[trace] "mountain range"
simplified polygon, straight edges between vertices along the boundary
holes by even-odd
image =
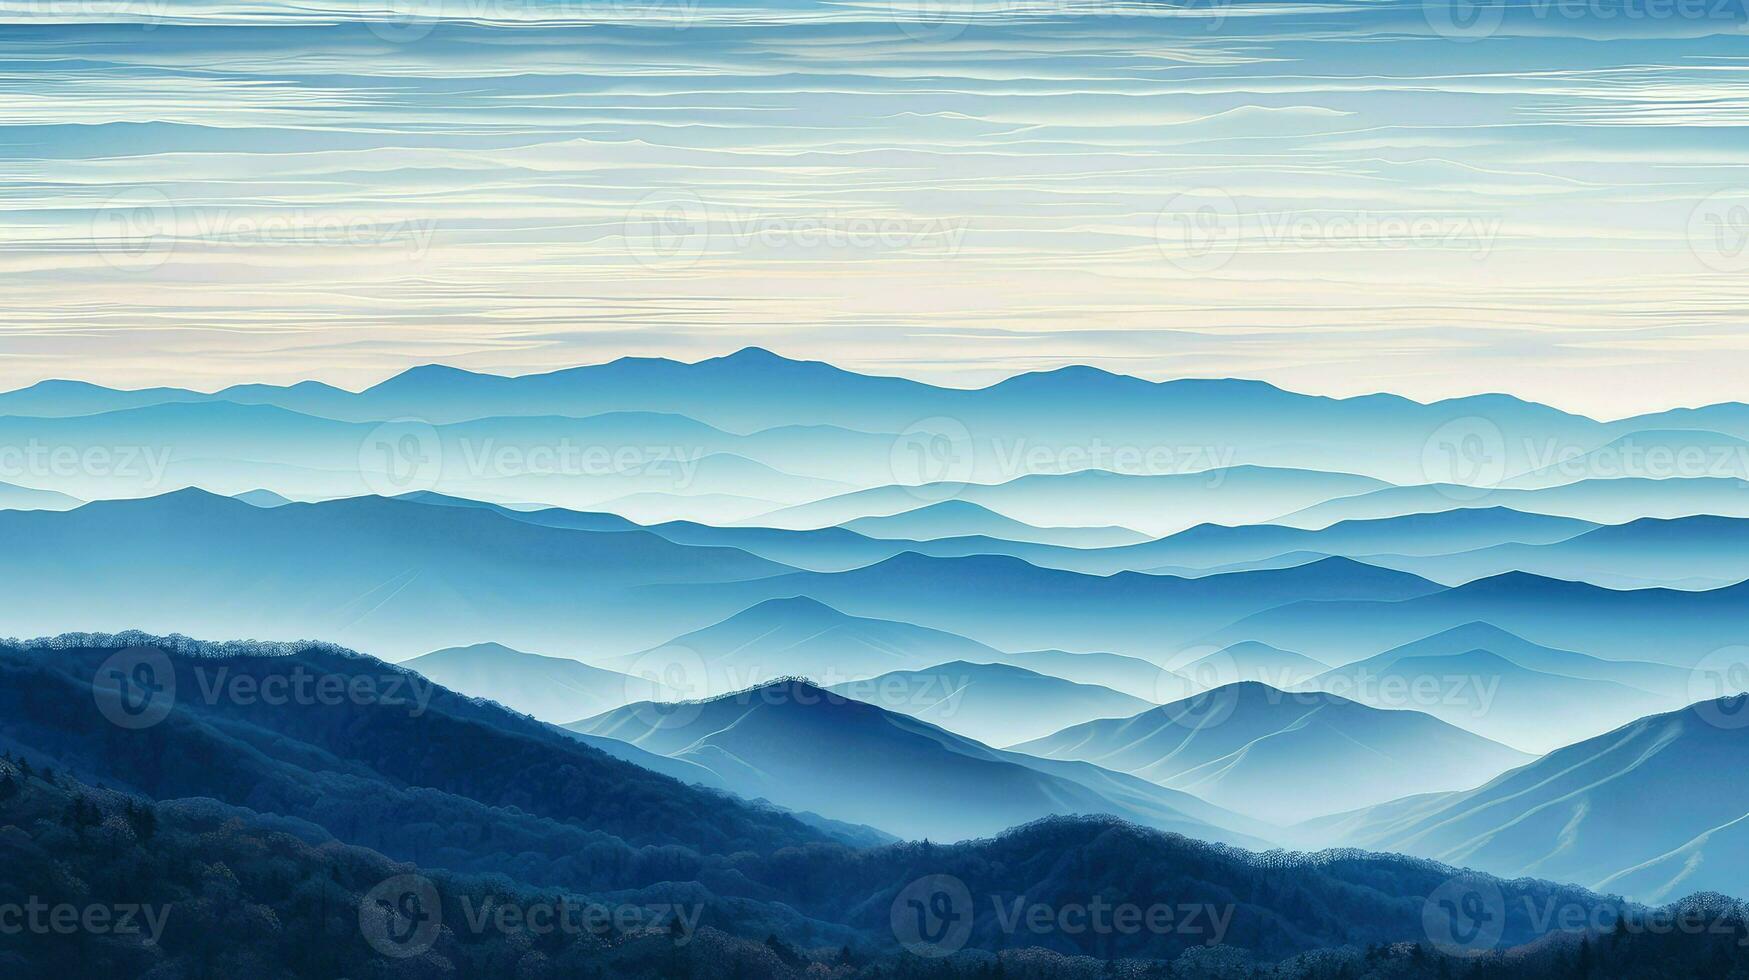
[[[1077,759],[1148,779],[1259,819],[1286,824],[1353,808],[1358,801],[1385,802],[1416,793],[1471,788],[1533,758],[1414,710],[1382,711],[1325,693],[1288,693],[1257,682],[1239,682],[1125,718],[1087,722],[1015,747],[1017,751],[1054,759]]]
[[[830,425],[875,432],[900,432],[920,419],[950,418],[1006,454],[1081,444],[1095,432],[1113,449],[1231,447],[1235,462],[1293,467],[1346,457],[1361,472],[1397,483],[1430,482],[1421,448],[1440,427],[1484,417],[1500,433],[1506,473],[1528,474],[1548,467],[1538,437],[1585,454],[1632,434],[1689,429],[1749,437],[1748,415],[1741,405],[1718,405],[1602,422],[1501,395],[1480,395],[1425,404],[1386,394],[1333,399],[1292,393],[1258,381],[1180,380],[1155,383],[1083,366],[1020,375],[980,389],[943,388],[901,378],[857,374],[819,362],[791,360],[755,347],[732,354],[689,364],[661,358],[636,358],[511,378],[434,365],[414,368],[358,393],[310,381],[292,386],[240,385],[210,394],[171,388],[119,391],[71,381],[48,381],[0,396],[0,413],[46,417],[78,416],[164,404],[211,403],[272,406],[313,416],[356,422],[415,417],[440,424],[492,417],[553,415],[579,417],[626,411],[681,414],[736,431],[791,425]],[[1004,448],[996,440],[1020,442]]]
[[[1052,762],[991,748],[906,715],[791,679],[701,701],[631,704],[566,727],[581,733],[612,738],[709,769],[743,797],[770,799],[782,806],[865,823],[902,837],[950,841],[984,836],[1051,814],[1109,814],[1195,837],[1258,845],[1261,841],[1248,833],[1264,826],[1187,795],[1085,764]]]
[[[1036,738],[1074,724],[1095,719],[1127,716],[1152,706],[1152,702],[1095,685],[1074,682],[1007,663],[976,663],[957,661],[919,670],[895,671],[866,679],[833,685],[832,692],[917,718],[992,746],[1005,746]]]
[[[489,642],[436,651],[400,663],[446,688],[489,699],[547,722],[561,723],[608,710],[631,701],[674,700],[680,696],[654,681],[592,666],[572,659],[534,655]]]
[[[1609,732],[1554,751],[1532,763],[1468,791],[1413,797],[1319,821],[1309,828],[1322,840],[1423,855],[1480,869],[1511,868],[1509,873],[1551,877],[1653,902],[1696,892],[1739,890],[1735,877],[1744,855],[1744,814],[1749,812],[1743,781],[1728,777],[1749,736],[1749,698],[1737,694],[1640,719]]]

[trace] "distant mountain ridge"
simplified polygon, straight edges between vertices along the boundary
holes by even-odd
[[[911,716],[994,747],[1003,747],[1042,736],[1074,724],[1099,718],[1126,717],[1151,706],[1153,702],[1100,686],[1066,680],[1004,662],[977,663],[955,661],[917,670],[895,671],[863,680],[840,683],[829,688],[835,693]]]
[[[1079,759],[1179,789],[1262,820],[1286,824],[1351,808],[1355,800],[1369,799],[1379,803],[1420,792],[1474,786],[1534,758],[1413,710],[1383,711],[1328,694],[1284,692],[1261,683],[1249,681],[1231,684],[1127,718],[1088,722],[1015,747],[1016,751],[1057,759]]]
[[[85,415],[161,404],[222,402],[268,406],[355,423],[409,417],[442,423],[503,416],[560,415],[578,417],[617,411],[670,412],[738,431],[782,425],[834,425],[874,432],[901,432],[922,418],[954,418],[980,441],[1024,439],[1022,451],[1009,444],[1002,456],[1033,449],[1060,452],[1099,432],[1114,447],[1174,452],[1181,472],[1184,457],[1231,446],[1228,462],[1316,468],[1346,458],[1362,472],[1398,483],[1430,481],[1419,452],[1431,433],[1443,426],[1484,417],[1506,434],[1507,473],[1530,472],[1540,463],[1528,446],[1540,437],[1592,451],[1635,431],[1711,428],[1739,438],[1749,434],[1742,407],[1734,404],[1648,415],[1604,423],[1504,395],[1477,395],[1424,404],[1387,393],[1340,398],[1291,393],[1261,381],[1188,379],[1154,382],[1078,366],[1024,374],[978,389],[941,388],[902,378],[859,374],[816,361],[791,360],[757,347],[689,364],[661,358],[630,358],[539,374],[505,377],[434,365],[413,368],[357,393],[310,381],[292,386],[238,385],[212,394],[170,388],[119,392],[78,382],[50,381],[0,395],[0,413],[43,417]]]
[[[629,701],[673,699],[680,696],[654,681],[592,666],[575,660],[534,655],[489,642],[435,651],[399,664],[453,690],[486,698],[548,722],[561,723],[614,708]]]

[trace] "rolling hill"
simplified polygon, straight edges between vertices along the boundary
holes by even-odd
[[[431,652],[399,664],[451,690],[488,699],[547,722],[561,723],[601,712],[631,701],[670,699],[676,695],[651,680],[591,666],[574,660],[528,654],[492,642]]]
[[[1100,718],[1127,717],[1155,703],[1102,687],[1072,682],[1005,663],[975,663],[956,661],[920,670],[898,671],[831,686],[833,692],[922,720],[992,746],[1004,746],[1036,738],[1074,724]]]
[[[1551,752],[1545,757],[1469,791],[1436,795],[1346,815],[1314,827],[1335,833],[1325,838],[1356,846],[1402,851],[1509,875],[1551,876],[1654,903],[1698,891],[1732,892],[1738,885],[1745,814],[1749,814],[1749,786],[1736,775],[1749,735],[1749,695],[1736,695],[1637,720],[1613,731]]]
[[[1381,803],[1411,794],[1476,786],[1532,757],[1415,711],[1383,711],[1323,693],[1286,693],[1253,681],[1229,685],[1127,718],[1089,722],[1016,747],[1017,751],[1054,759],[1075,759],[1133,774],[1265,821],[1288,823],[1352,808],[1355,800]]]
[[[607,666],[639,676],[661,679],[682,696],[693,698],[735,691],[783,677],[806,676],[826,685],[871,677],[898,669],[914,669],[953,660],[1000,661],[1001,652],[951,633],[898,622],[851,616],[807,596],[792,596],[759,602],[716,624],[677,637],[659,646],[606,661]]]
[[[568,726],[572,730],[616,739],[710,769],[739,794],[837,818],[856,812],[856,820],[903,837],[954,840],[986,836],[1011,826],[1054,814],[1108,814],[1201,838],[1256,844],[1248,832],[1261,826],[1189,796],[1090,766],[1049,762],[991,748],[910,717],[793,680],[783,681],[707,700],[674,704],[632,704]]]
[[[1307,686],[1383,708],[1409,707],[1523,750],[1539,754],[1615,728],[1631,720],[1677,707],[1692,679],[1691,672],[1657,664],[1610,661],[1538,646],[1488,624],[1472,622],[1320,675]]]

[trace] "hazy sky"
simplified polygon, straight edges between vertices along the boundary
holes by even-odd
[[[66,376],[129,387],[320,379],[357,388],[423,361],[517,374],[641,353],[696,359],[755,344],[853,367],[963,385],[1076,361],[1149,377],[1246,376],[1333,395],[1390,389],[1422,399],[1499,389],[1600,416],[1744,397],[1749,368],[1749,55],[1741,1],[1552,0],[1452,11],[1445,0],[1124,5],[996,0],[946,19],[890,4],[764,0],[765,7],[672,0],[437,0],[367,24],[353,0],[240,2],[203,0],[0,1],[0,353],[0,389]]]

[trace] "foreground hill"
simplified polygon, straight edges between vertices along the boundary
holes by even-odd
[[[63,938],[0,935],[0,963],[11,977],[183,976],[388,977],[735,976],[973,976],[995,965],[986,951],[1041,948],[1003,962],[1013,976],[1100,976],[1103,964],[1063,961],[1054,954],[1180,960],[1184,976],[1206,976],[1217,962],[1264,962],[1330,948],[1422,941],[1456,871],[1422,860],[1344,852],[1310,856],[1254,855],[1106,819],[1046,821],[963,845],[905,844],[859,849],[769,809],[691,788],[592,751],[549,726],[442,689],[386,690],[386,680],[414,676],[370,658],[319,645],[209,644],[134,636],[76,636],[0,649],[0,885],[55,901],[160,903],[173,923],[156,948],[83,933]],[[486,898],[516,906],[562,897],[642,910],[686,910],[697,942],[675,943],[672,926],[599,936],[511,926],[466,928]],[[951,876],[967,889],[965,951],[933,974],[928,959],[902,959],[894,912],[932,876]],[[365,941],[358,927],[380,908],[365,899],[390,876],[418,871],[431,880],[443,918],[427,949],[394,962]],[[1502,928],[1487,945],[1512,946],[1535,940],[1551,927],[1539,910],[1566,909],[1601,927],[1638,911],[1571,887],[1470,877],[1465,887],[1499,890]],[[1126,902],[1171,905],[1173,926],[1124,932],[1015,925],[1006,911],[1018,895],[1055,909]],[[150,722],[119,709],[110,669],[176,697],[147,696]],[[257,698],[257,693],[350,690],[347,697]],[[1118,971],[1167,970],[1163,964],[1134,963]],[[1291,961],[1278,976],[1313,976]],[[1207,961],[1211,941],[1229,950]]]
[[[1416,711],[1382,711],[1323,693],[1287,693],[1257,682],[1231,684],[1130,718],[1089,722],[1016,747],[1017,751],[1055,759],[1077,759],[1139,776],[1260,819],[1284,823],[1351,808],[1355,800],[1382,802],[1415,793],[1475,786],[1532,758]]]
[[[1041,817],[1060,814],[1110,814],[1194,837],[1259,845],[1264,828],[1190,796],[1084,764],[1045,761],[995,749],[897,712],[858,701],[791,679],[700,702],[629,705],[566,727],[582,733],[613,738],[712,770],[737,793],[838,819],[854,819],[901,837],[957,840],[987,835]]]
[[[1264,968],[1274,980],[1376,975],[1429,980],[1476,974],[1504,980],[1560,975],[1583,954],[1593,980],[1650,976],[1653,967],[1721,977],[1749,959],[1734,941],[1742,910],[1719,900],[1686,903],[1706,931],[1658,929],[1670,916],[1533,881],[1500,882],[1473,874],[1459,880],[1503,914],[1467,945],[1445,952],[1424,942],[1429,929],[1451,941],[1468,919],[1440,918],[1452,871],[1429,862],[1356,854],[1257,858],[1107,821],[1050,820],[965,846],[904,844],[867,851],[793,850],[778,864],[743,863],[755,875],[780,870],[815,918],[773,901],[722,902],[692,883],[608,893],[537,889],[502,876],[486,878],[400,863],[262,813],[200,801],[156,801],[92,786],[25,756],[0,755],[0,890],[32,894],[49,907],[71,904],[146,910],[133,926],[157,941],[92,932],[0,932],[0,971],[17,980],[196,976],[384,979],[440,975],[473,978],[617,977],[638,980],[765,978],[965,980],[993,975],[1058,980],[1097,980],[1114,975],[1198,978],[1247,975]],[[998,897],[1032,895],[1042,909],[1104,909],[1171,910],[1144,929],[1062,928],[1054,918],[1016,919]],[[899,916],[913,897],[939,901],[965,925],[907,951],[899,941],[923,939]],[[1593,944],[1574,934],[1545,935],[1545,908],[1569,913],[1610,933]],[[537,912],[562,900],[579,914],[555,930]],[[479,920],[481,909],[516,913]]]
[[[1551,876],[1647,901],[1663,901],[1696,891],[1740,892],[1745,851],[1745,816],[1749,814],[1749,785],[1738,774],[1749,744],[1749,695],[1737,695],[1638,720],[1611,732],[1565,747],[1473,790],[1401,801],[1319,822],[1322,837],[1360,846],[1399,850],[1510,875]]]
[[[0,645],[0,743],[30,749],[77,776],[157,798],[202,797],[282,815],[403,860],[440,860],[457,869],[511,873],[532,881],[632,885],[669,875],[645,844],[715,854],[832,839],[789,817],[660,776],[584,745],[549,726],[483,701],[455,694],[399,667],[326,645],[197,645],[182,638],[150,644],[142,637],[84,639],[58,648]],[[153,651],[146,674],[166,710],[156,722],[151,715],[129,716],[117,701],[141,695],[137,660],[120,667],[110,657],[135,645]]]

